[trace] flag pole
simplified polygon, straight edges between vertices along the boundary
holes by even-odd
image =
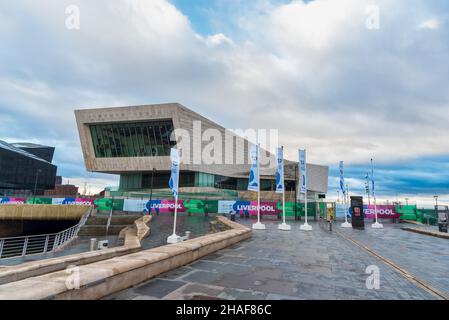
[[[372,187],[372,191],[374,206],[375,219],[375,223],[373,225],[372,223],[372,228],[378,229],[382,229],[383,228],[383,224],[381,224],[378,222],[378,218],[377,209],[375,192],[374,179],[374,170],[373,159],[371,159],[371,169]]]
[[[173,235],[177,236],[176,235],[176,229],[177,217],[178,199],[178,195],[176,195],[175,198],[175,203],[174,214],[174,218]]]
[[[257,193],[258,191],[257,207],[257,223],[252,225],[253,229],[260,230],[265,230],[266,228],[265,224],[262,224],[260,220],[260,191],[261,187],[260,182],[260,143],[258,143],[257,146],[257,162],[258,182],[258,186]]]
[[[282,158],[280,159],[278,159],[278,173],[280,168],[279,169],[280,163],[279,165],[279,160],[282,160],[282,175],[280,176],[280,180],[282,184],[282,192],[283,210],[283,223],[278,226],[279,230],[285,231],[289,231],[291,230],[291,226],[287,224],[286,225],[285,204],[285,187],[284,168],[284,164],[283,149],[283,145],[281,148],[281,152]],[[278,158],[279,156],[279,151],[278,153]]]
[[[347,198],[348,194],[348,190],[347,186],[345,191],[344,178],[344,164],[342,160],[340,163],[340,188],[342,189],[343,197],[344,208],[345,222],[341,224],[341,227],[344,228],[349,228],[353,226],[348,222],[348,208],[347,204],[348,204]]]
[[[312,226],[308,224],[308,210],[307,187],[307,168],[306,153],[306,149],[305,149],[301,152],[303,152],[303,160],[300,159],[300,163],[301,161],[305,162],[302,164],[303,170],[305,172],[302,172],[303,178],[305,181],[303,181],[304,185],[304,193],[305,213],[305,222],[304,224],[300,226],[300,230],[306,231],[310,231],[312,230]]]
[[[183,241],[181,237],[176,234],[177,214],[178,203],[179,189],[179,175],[180,165],[179,150],[172,148],[171,151],[171,157],[172,163],[171,176],[170,180],[169,185],[174,195],[175,200],[174,217],[173,234],[167,238],[167,243],[171,244],[178,243]]]
[[[258,179],[258,202],[257,206],[258,210],[258,223],[260,224],[260,188],[261,190],[260,179],[260,145],[258,142],[257,155],[257,161]]]

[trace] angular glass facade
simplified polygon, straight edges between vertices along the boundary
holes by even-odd
[[[181,171],[180,176],[179,187],[210,187],[218,189],[234,190],[243,191],[247,190],[248,184],[248,178],[233,178],[199,172],[191,172]],[[153,173],[149,172],[132,174],[122,174],[120,177],[120,190],[127,190],[150,189],[168,189],[171,172],[164,172],[156,171]],[[274,179],[261,179],[261,191],[275,191],[276,185]],[[286,187],[286,191],[295,191],[295,181],[285,181]]]
[[[160,120],[156,121],[151,121],[127,123],[96,124],[90,125],[90,130],[96,158],[103,158],[138,157],[165,156],[169,156],[171,148],[175,146],[175,141],[171,141],[171,135],[174,129],[172,120]]]
[[[50,163],[16,147],[3,141],[0,141],[0,195],[24,195],[31,194],[34,190],[36,184],[36,194],[43,194],[44,190],[49,189],[53,189],[55,185],[57,167]]]

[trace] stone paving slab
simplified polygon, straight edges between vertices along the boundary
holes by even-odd
[[[384,224],[384,229],[376,230],[367,225],[366,230],[362,231],[350,229],[340,230],[355,240],[369,247],[379,254],[397,264],[406,270],[444,293],[449,294],[449,240],[401,230],[401,225],[393,224]]]
[[[436,299],[433,295],[412,283],[382,261],[335,233],[331,234],[323,229],[316,223],[312,223],[314,230],[310,232],[299,231],[300,222],[290,221],[292,232],[282,232],[277,229],[277,221],[264,221],[268,227],[266,231],[253,231],[252,238],[205,257],[200,260],[151,280],[140,286],[126,290],[108,298],[113,299],[130,299],[141,298],[144,291],[149,298],[174,299],[194,299],[206,297],[220,299],[257,299],[295,300],[314,299],[320,300],[339,299],[361,299],[365,300],[378,299],[398,300],[409,299]],[[366,267],[374,264],[380,268],[380,290],[367,290],[366,280],[369,275],[365,273]],[[175,282],[167,284],[167,289],[161,290],[162,280]],[[247,220],[239,220],[243,225],[250,226],[253,221]],[[368,242],[374,241],[368,233],[361,233],[360,237],[368,236]],[[394,232],[405,232],[398,229]],[[143,291],[138,288],[145,286]]]

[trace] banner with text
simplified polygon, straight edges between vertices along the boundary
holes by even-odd
[[[0,204],[25,204],[26,202],[26,198],[15,198],[3,197],[5,198],[0,198]]]
[[[93,205],[94,201],[93,199],[85,198],[53,198],[51,204],[56,205],[89,205],[87,206]]]
[[[141,200],[131,199],[125,199],[123,209],[125,211],[133,212],[152,213],[174,213],[175,205],[175,200],[153,200],[145,199]],[[178,212],[185,212],[186,210],[184,204],[184,200],[178,200],[177,207]]]
[[[218,203],[218,213],[234,213],[244,215],[257,215],[257,201],[223,201],[219,200]],[[260,202],[260,215],[269,215],[276,216],[282,211],[277,208],[277,202]]]
[[[399,215],[396,210],[396,207],[393,205],[378,205],[376,206],[376,210],[378,217],[378,218],[385,219],[399,219]],[[364,213],[366,218],[370,219],[375,218],[375,216],[374,205],[364,205]]]

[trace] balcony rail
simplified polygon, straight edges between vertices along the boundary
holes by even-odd
[[[67,229],[57,233],[7,238],[0,238],[0,260],[3,259],[28,256],[28,255],[43,254],[60,250],[72,242],[77,236],[80,229],[86,222],[88,218],[92,213],[93,207],[89,207],[91,208],[83,215],[78,224]]]

